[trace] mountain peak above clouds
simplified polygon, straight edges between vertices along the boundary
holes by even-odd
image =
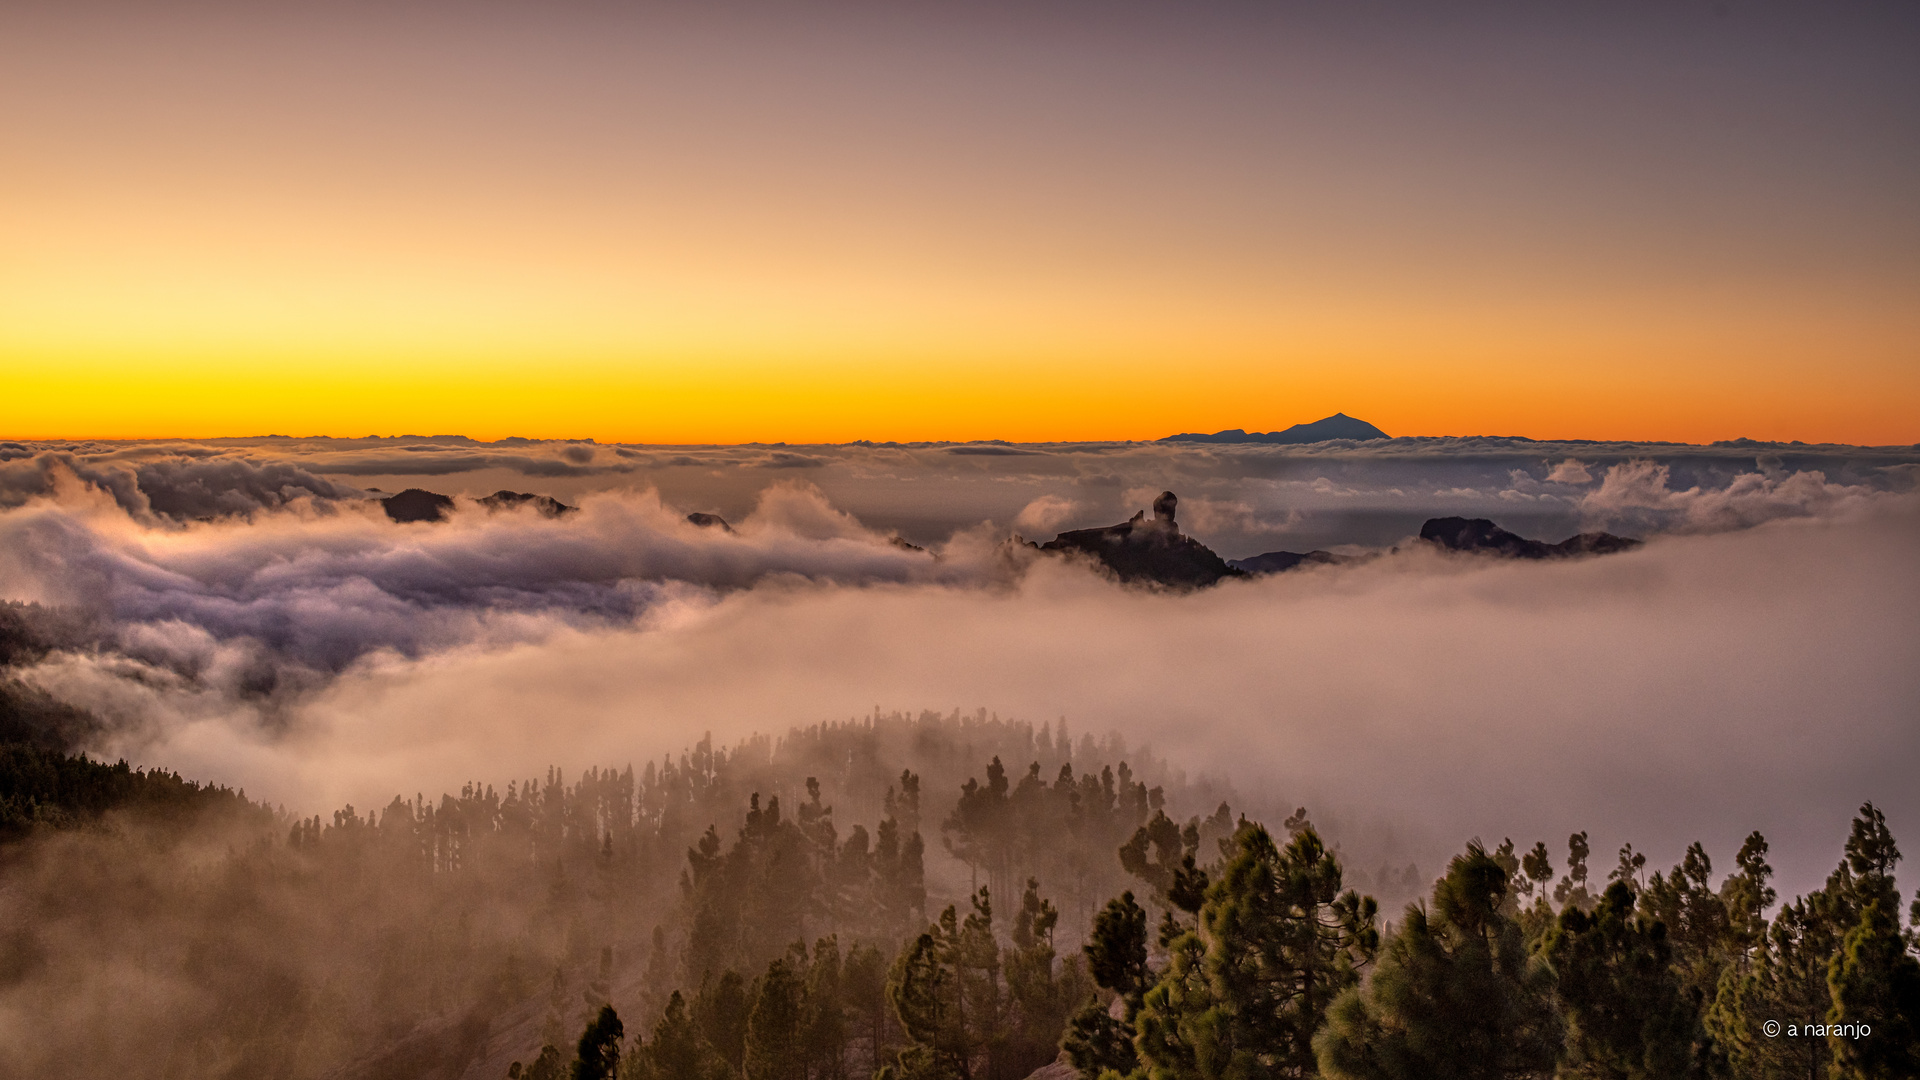
[[[558,517],[578,511],[578,507],[563,503],[550,496],[501,489],[490,495],[474,501],[490,510],[510,509],[528,504],[544,517]]]
[[[1128,521],[1113,526],[1065,532],[1039,547],[1042,551],[1061,552],[1076,551],[1089,554],[1113,571],[1124,582],[1149,582],[1178,587],[1206,586],[1241,573],[1200,542],[1179,532],[1176,520],[1177,497],[1168,490],[1154,500],[1151,519],[1143,510]]]
[[[1241,429],[1230,429],[1209,434],[1199,433],[1181,433],[1158,440],[1164,442],[1303,444],[1342,439],[1359,441],[1391,438],[1386,433],[1370,423],[1337,412],[1331,416],[1309,423],[1294,425],[1282,431],[1270,432],[1248,432]]]
[[[437,493],[415,488],[409,488],[380,501],[388,517],[399,523],[434,522],[444,520],[453,509],[453,501],[450,497]]]
[[[396,522],[405,523],[445,521],[455,508],[455,501],[452,497],[418,488],[411,488],[379,500],[388,517]],[[575,512],[578,508],[561,502],[549,496],[504,490],[473,501],[491,511],[512,509],[524,505],[532,507],[543,516],[553,518]]]

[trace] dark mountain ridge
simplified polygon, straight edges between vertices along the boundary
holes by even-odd
[[[1264,553],[1244,559],[1228,560],[1230,566],[1245,573],[1257,575],[1285,572],[1302,566],[1323,565],[1342,565],[1355,560],[1353,556],[1339,555],[1322,550],[1315,550],[1307,552],[1276,551]]]
[[[1303,444],[1343,439],[1360,441],[1391,438],[1386,433],[1368,422],[1338,413],[1314,422],[1294,425],[1282,431],[1261,433],[1230,429],[1211,434],[1197,433],[1181,433],[1158,440],[1164,442]]]
[[[1420,540],[1451,551],[1490,555],[1501,558],[1548,559],[1617,553],[1640,547],[1643,541],[1603,532],[1580,533],[1557,544],[1526,538],[1502,528],[1490,520],[1450,517],[1429,519],[1421,529]],[[1304,552],[1276,551],[1227,562],[1234,569],[1248,574],[1259,575],[1285,572],[1305,566],[1346,564],[1373,557],[1366,555],[1339,555],[1322,550]]]
[[[1602,532],[1581,533],[1556,544],[1525,538],[1500,527],[1490,520],[1449,517],[1429,519],[1422,527],[1419,539],[1451,551],[1493,554],[1503,558],[1543,559],[1617,553],[1639,547],[1643,541]]]

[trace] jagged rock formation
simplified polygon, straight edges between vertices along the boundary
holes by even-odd
[[[503,490],[475,501],[491,510],[508,509],[530,503],[541,515],[548,517],[558,517],[577,511],[578,507],[562,503],[549,496]]]
[[[403,523],[444,521],[456,506],[454,500],[446,495],[415,488],[379,500],[390,519]],[[558,517],[577,511],[577,507],[565,504],[549,496],[503,490],[474,501],[492,511],[507,509],[530,504],[545,517]]]
[[[1449,517],[1428,520],[1422,527],[1420,539],[1448,550],[1491,554],[1506,558],[1541,559],[1615,553],[1639,547],[1643,541],[1601,532],[1582,533],[1556,544],[1521,537],[1497,526],[1492,520]]]
[[[1281,551],[1264,553],[1244,559],[1228,560],[1228,565],[1247,574],[1261,575],[1284,572],[1305,565],[1339,565],[1353,561],[1351,556],[1338,555],[1322,550],[1314,550],[1304,553]]]
[[[1231,429],[1210,434],[1198,433],[1184,433],[1166,437],[1158,441],[1167,442],[1304,444],[1337,439],[1368,440],[1391,438],[1387,434],[1368,422],[1337,413],[1314,422],[1294,425],[1282,431],[1262,433]]]
[[[1212,585],[1223,578],[1241,576],[1241,572],[1198,541],[1179,533],[1175,518],[1177,496],[1165,491],[1154,501],[1151,519],[1142,511],[1126,522],[1108,527],[1065,532],[1040,547],[1042,551],[1080,551],[1094,556],[1125,582],[1149,582],[1173,586],[1194,587]]]
[[[380,501],[387,515],[394,521],[404,523],[441,521],[452,511],[454,503],[450,497],[421,489],[408,489]]]
[[[729,524],[720,515],[703,512],[694,512],[687,515],[686,520],[697,527],[706,528],[716,527],[727,533],[733,532]]]

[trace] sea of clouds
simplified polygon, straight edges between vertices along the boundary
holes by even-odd
[[[972,708],[1123,733],[1194,769],[1226,774],[1261,813],[1304,803],[1355,851],[1413,852],[1429,868],[1468,838],[1563,841],[1569,831],[1592,829],[1597,863],[1627,840],[1662,863],[1699,838],[1725,863],[1748,829],[1767,832],[1790,890],[1814,886],[1832,864],[1854,807],[1873,798],[1898,831],[1920,828],[1911,770],[1920,758],[1920,451],[1910,448],[1643,445],[1428,438],[1292,447],[1163,444],[657,447],[514,441],[261,439],[207,443],[0,445],[0,599],[39,602],[85,619],[87,642],[40,658],[20,678],[103,719],[85,748],[235,786],[304,814],[563,767],[636,761],[679,749],[708,730],[722,739],[887,709]],[[1228,557],[1321,547],[1380,557],[1182,593],[1122,587],[1086,565],[1042,556],[1010,539],[1123,520],[1164,488],[1180,493],[1180,527]],[[1427,516],[1478,515],[1547,541],[1596,527],[1650,540],[1628,554],[1542,565],[1448,556],[1409,541]],[[394,523],[374,499],[412,485],[462,497],[445,523]],[[499,488],[552,494],[580,508],[559,518],[469,501]],[[730,530],[689,524],[690,511],[722,513]]]

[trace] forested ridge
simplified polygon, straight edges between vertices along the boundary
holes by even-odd
[[[685,752],[641,765],[535,777],[300,819],[272,812],[231,791],[19,745],[0,750],[0,801],[13,830],[0,849],[0,1024],[22,1076],[618,1078],[736,1080],[1021,1080],[1031,1074],[1155,1080],[1255,1077],[1909,1078],[1919,1076],[1920,898],[1905,908],[1892,877],[1900,855],[1878,809],[1863,805],[1824,888],[1781,904],[1757,832],[1719,873],[1700,844],[1663,870],[1627,845],[1606,865],[1577,833],[1564,846],[1468,843],[1412,903],[1383,910],[1403,871],[1356,872],[1302,810],[1266,825],[1234,811],[1235,794],[1120,742],[978,714],[875,715]]]
[[[37,826],[60,828],[91,824],[112,811],[137,813],[148,823],[164,820],[184,821],[208,810],[226,810],[249,813],[264,824],[272,818],[271,812],[247,802],[244,792],[217,786],[203,786],[169,771],[133,769],[123,760],[111,765],[29,744],[0,742],[0,840],[18,839]]]

